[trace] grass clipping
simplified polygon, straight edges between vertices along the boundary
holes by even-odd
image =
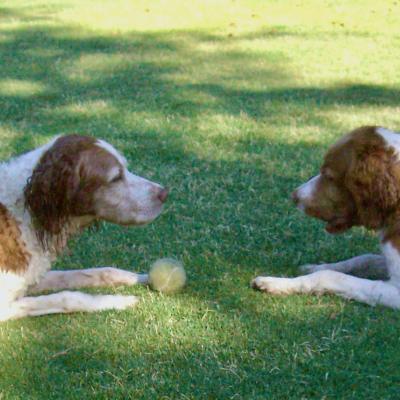
[[[158,260],[151,265],[149,272],[149,281],[150,287],[154,290],[159,291],[163,293],[169,294],[177,292],[181,290],[185,286],[186,282],[186,273],[181,262],[170,258],[164,258]]]

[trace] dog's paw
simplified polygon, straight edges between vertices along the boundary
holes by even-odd
[[[114,295],[111,295],[107,296],[103,296],[102,301],[101,308],[104,309],[110,309],[123,310],[136,306],[139,301],[139,297],[134,296]]]
[[[268,277],[259,276],[252,280],[251,285],[252,288],[276,295],[283,294],[289,294],[292,290],[292,279],[288,278],[284,278]]]
[[[117,303],[117,309],[124,309],[136,306],[138,304],[139,300],[139,298],[135,296],[117,296],[120,297],[120,298]]]

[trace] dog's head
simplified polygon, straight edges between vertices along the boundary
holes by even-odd
[[[137,176],[128,171],[126,159],[108,143],[91,137],[75,135],[59,137],[45,152],[40,159],[26,185],[24,192],[26,208],[30,211],[39,237],[42,241],[49,236],[60,234],[74,217],[88,217],[88,221],[101,219],[124,225],[139,225],[149,223],[159,215],[168,195],[168,191],[159,185]]]
[[[357,129],[346,135],[330,148],[326,155],[319,174],[302,185],[293,192],[292,197],[299,209],[303,210],[306,214],[320,219],[327,222],[326,229],[329,233],[340,233],[356,225],[361,225],[373,229],[379,229],[386,225],[398,207],[400,199],[400,166],[395,143],[400,140],[400,136],[383,128],[368,126]]]

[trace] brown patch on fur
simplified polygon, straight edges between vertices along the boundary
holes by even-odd
[[[107,172],[114,166],[120,166],[118,160],[106,150],[96,145],[96,139],[91,137],[76,135],[70,135],[58,138],[51,148],[44,153],[29,179],[24,191],[26,207],[31,213],[38,238],[44,248],[55,247],[55,249],[64,247],[68,233],[68,226],[72,217],[91,215],[95,217],[95,213],[93,205],[93,192],[102,185],[107,184]]]
[[[25,244],[21,238],[21,232],[17,222],[10,214],[5,206],[0,202],[0,271],[21,274],[27,270],[31,257],[30,253],[26,249]]]

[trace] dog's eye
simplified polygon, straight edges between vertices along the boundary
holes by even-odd
[[[332,176],[330,175],[325,175],[326,179],[329,181],[333,181],[334,180]]]
[[[115,183],[122,180],[123,179],[123,175],[124,174],[120,173],[111,180],[110,183]]]
[[[333,181],[334,179],[334,175],[331,170],[327,169],[323,171],[322,170],[322,175],[329,181]]]

